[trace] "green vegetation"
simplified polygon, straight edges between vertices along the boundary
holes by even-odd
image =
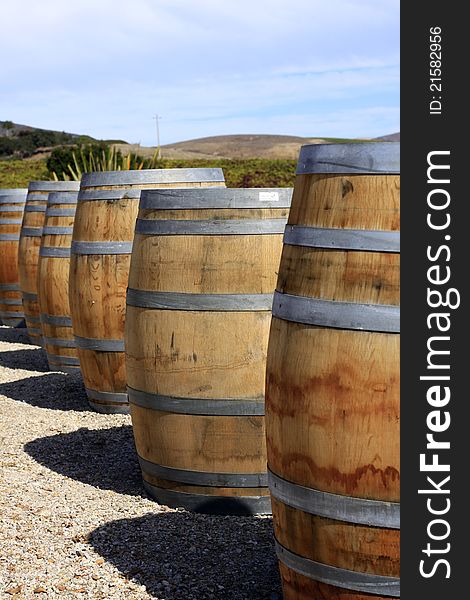
[[[27,187],[30,181],[43,180],[49,179],[48,171],[46,167],[45,160],[4,160],[0,162],[0,188],[4,188]]]
[[[163,159],[158,161],[158,168],[194,168],[219,167],[223,169],[227,187],[293,187],[297,160],[292,160],[243,159],[231,160],[226,159],[214,160],[184,160],[178,159],[170,160]],[[46,165],[46,160],[5,160],[0,162],[0,187],[27,187],[29,181],[53,178]]]
[[[237,187],[241,188],[256,187],[292,187],[294,183],[297,160],[277,159],[202,159],[163,159],[158,162],[160,168],[185,168],[218,167],[223,169],[227,187]]]
[[[365,143],[370,142],[375,140],[358,139],[344,138],[324,137],[323,140],[330,143]]]
[[[22,158],[31,156],[37,148],[44,147],[50,147],[59,144],[72,143],[76,141],[70,134],[35,129],[31,131],[25,130],[19,131],[15,137],[6,136],[0,137],[0,157],[16,156]],[[3,125],[6,130],[10,129],[7,122],[7,126]]]
[[[124,157],[121,152],[103,142],[103,143],[84,146],[60,147],[53,150],[50,157],[45,161],[51,179],[66,180],[70,179],[80,180],[84,172],[127,170],[137,170],[153,168],[159,168],[158,149],[152,158],[144,158],[132,153]]]
[[[5,121],[0,121],[0,159],[11,158],[26,158],[31,156],[40,148],[50,148],[55,146],[66,145],[88,144],[97,143],[98,141],[90,136],[73,134],[19,125],[18,125],[9,120]],[[106,144],[117,143],[126,143],[121,140],[105,140]]]

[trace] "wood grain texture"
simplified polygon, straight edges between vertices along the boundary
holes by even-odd
[[[129,387],[157,394],[191,399],[264,398],[267,343],[271,316],[269,310],[243,312],[163,310],[128,306],[126,320],[126,356]],[[282,234],[257,235],[149,235],[137,234],[134,243],[129,280],[129,287],[140,290],[196,294],[271,294],[274,290],[282,245]],[[266,458],[263,416],[208,416],[171,413],[145,408],[132,404],[131,409],[137,452],[143,458],[157,465],[205,473],[266,473]],[[287,218],[288,209],[215,209],[141,210],[138,218],[149,221],[180,220],[197,220],[204,221]],[[159,487],[185,493],[231,497],[244,496],[268,496],[267,487],[248,487],[238,488],[190,485],[170,480],[158,479],[146,472],[144,465],[142,474],[145,480]]]
[[[349,590],[315,581],[292,570],[280,563],[280,568],[282,583],[282,587],[284,600],[391,600],[389,596],[381,596]]]
[[[269,341],[266,381],[266,419],[268,463],[271,470],[282,478],[311,488],[348,496],[398,502],[400,474],[399,437],[399,335],[311,326],[273,318]],[[300,296],[345,302],[399,305],[399,254],[311,248],[285,245],[282,252],[277,288],[279,292]],[[315,175],[297,175],[289,224],[315,227],[399,231],[399,176],[375,175]],[[399,531],[335,521],[300,511],[273,499],[273,514],[276,537],[282,545],[298,555],[341,568],[395,577],[399,577]],[[285,600],[325,599],[362,600],[380,597],[318,583],[280,564]]]
[[[19,236],[22,224],[13,222],[22,220],[24,208],[24,197],[12,196],[8,198],[2,195],[2,199],[0,217],[0,287],[3,285],[19,285],[18,260],[19,240],[1,240],[2,235],[12,235]],[[4,290],[0,289],[0,319],[5,325],[16,326],[20,324],[23,320],[23,316],[22,295],[20,290]],[[4,314],[6,313],[18,313],[18,316]],[[18,304],[11,304],[15,302]]]
[[[185,493],[206,495],[207,496],[214,496],[214,488],[210,486],[206,486],[186,485],[181,483],[158,478],[146,472],[144,467],[142,473],[143,479],[152,485],[159,487],[163,489]],[[267,491],[265,487],[226,487],[218,486],[216,489],[216,496],[233,497],[251,497],[266,496]],[[131,415],[133,408],[131,407]]]
[[[69,298],[69,279],[70,257],[54,257],[40,256],[38,266],[38,299],[41,315],[48,316],[67,317],[71,318],[71,314]],[[56,357],[78,358],[77,348],[67,348],[46,341],[45,346],[51,370],[58,370],[66,364]],[[41,327],[43,337],[57,339],[69,343],[74,343],[74,339],[72,327],[59,326],[42,322]],[[53,234],[47,235],[43,233],[41,240],[41,247],[70,249],[73,235]],[[46,215],[44,227],[73,227],[74,221],[74,215],[66,215],[54,216]],[[68,203],[59,204],[55,195],[53,208],[60,210],[65,210],[70,213],[74,211],[76,205]],[[49,359],[49,355],[54,355],[53,359]],[[66,369],[72,369],[69,364]]]
[[[22,235],[19,243],[18,266],[21,291],[32,294],[38,294],[38,274],[39,252],[41,241],[41,237],[36,236]],[[28,335],[33,343],[42,345],[42,339],[39,320],[40,314],[39,303],[31,299],[27,300],[23,299],[23,303],[26,322],[28,330]],[[42,229],[45,219],[45,212],[29,212],[25,211],[23,218],[22,228],[31,227]],[[47,207],[48,191],[36,190],[33,192],[29,192],[26,201],[26,209],[28,206]]]
[[[70,266],[69,294],[74,334],[86,338],[123,340],[126,308],[126,294],[130,263],[130,255],[79,255],[72,253]],[[84,201],[79,199],[74,226],[73,241],[100,241],[133,242],[139,199],[123,198],[115,201]],[[120,393],[125,393],[127,384],[124,352],[98,352],[78,348],[78,354],[85,387],[93,390]],[[149,183],[138,185],[112,185],[81,188],[88,190],[114,190],[156,188],[156,184]],[[220,183],[204,182],[192,183],[158,184],[158,188],[221,186]]]
[[[264,450],[260,443],[265,434],[263,417],[245,417],[190,415],[179,414],[157,411],[132,405],[132,417],[137,450],[141,457],[156,464],[186,470],[219,473],[264,473],[266,468],[266,459]]]
[[[278,541],[293,552],[306,558],[325,564],[362,572],[395,577],[399,577],[400,551],[400,535],[398,530],[364,526],[316,516],[293,508],[273,498],[272,500],[274,525],[278,534]]]
[[[200,398],[252,398],[264,396],[264,375],[270,320],[269,311],[251,312],[206,312],[146,309],[128,306],[126,324],[126,345],[128,380],[130,387],[160,394]]]

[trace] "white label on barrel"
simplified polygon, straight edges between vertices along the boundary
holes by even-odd
[[[279,193],[277,192],[268,192],[262,191],[264,192],[259,192],[259,200],[262,201],[268,201],[275,202],[279,201]]]

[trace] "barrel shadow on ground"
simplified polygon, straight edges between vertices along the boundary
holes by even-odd
[[[27,334],[27,328],[22,328],[0,327],[0,341],[10,343],[18,343],[32,345],[29,338]]]
[[[63,433],[33,440],[24,446],[25,451],[35,460],[42,465],[60,474],[92,486],[102,489],[115,491],[119,493],[137,496],[145,496],[142,484],[140,470],[134,445],[132,430],[131,426],[125,426],[93,430],[95,429],[82,428],[69,433]]]
[[[0,395],[4,395],[14,400],[26,403],[35,407],[55,410],[87,412],[91,410],[89,406],[80,373],[69,375],[58,373],[48,373],[43,375],[27,377],[20,380],[0,384]]]
[[[88,543],[104,558],[119,569],[127,578],[145,586],[149,594],[156,598],[168,600],[203,600],[207,599],[226,600],[281,600],[282,596],[273,539],[271,518],[243,517],[216,517],[179,511],[146,515],[142,517],[109,522],[93,531],[88,538]]]
[[[1,366],[11,369],[16,369],[40,372],[47,372],[50,370],[48,364],[46,355],[43,349],[38,347],[39,348],[31,348],[16,350],[8,350],[0,351],[0,366]]]

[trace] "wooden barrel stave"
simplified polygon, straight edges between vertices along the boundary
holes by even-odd
[[[267,363],[267,447],[269,468],[285,490],[281,493],[271,481],[274,523],[285,599],[294,600],[313,598],[352,600],[396,597],[399,593],[399,382],[399,337],[396,333],[399,298],[399,255],[396,249],[396,232],[399,228],[399,177],[384,169],[372,175],[364,172],[302,172],[302,155],[311,152],[308,146],[302,151],[283,252],[274,304]],[[322,494],[328,493],[329,510],[337,504],[343,509],[331,519],[320,512]],[[374,522],[362,522],[364,509],[353,511],[363,501],[374,504]],[[379,320],[372,316],[378,305],[383,314]]]
[[[20,327],[25,325],[21,293],[19,285],[18,264],[18,256],[19,238],[27,192],[27,189],[0,189],[0,251],[2,258],[0,262],[0,323],[13,327]]]
[[[280,196],[278,205],[260,207],[259,197],[268,190],[223,190],[149,192],[142,196],[133,250],[127,301],[126,332],[126,356],[133,429],[146,489],[160,502],[201,512],[250,514],[271,512],[268,494],[264,435],[264,375],[272,296],[282,243],[282,232],[287,218],[291,190],[269,191]],[[253,206],[244,206],[243,198],[257,196]],[[151,207],[155,199],[159,208]]]
[[[97,411],[105,413],[129,412],[126,388],[126,376],[124,350],[124,327],[126,303],[125,296],[127,287],[134,228],[141,189],[164,187],[223,186],[223,175],[220,169],[173,169],[169,170],[151,170],[86,174],[82,181],[74,227],[70,276],[70,296],[74,333],[76,338],[81,368],[90,405]]]
[[[73,181],[36,181],[29,183],[28,192],[21,231],[18,260],[20,285],[22,293],[25,316],[29,336],[31,341],[38,345],[43,345],[38,294],[38,276],[39,254],[41,244],[42,230],[44,225],[49,193],[56,191],[60,192],[77,191],[80,183]]]
[[[38,273],[38,295],[40,311],[41,328],[50,369],[70,373],[75,373],[79,371],[79,363],[75,340],[73,334],[68,288],[71,241],[78,191],[73,192],[53,192],[49,193],[46,213],[39,254]]]

